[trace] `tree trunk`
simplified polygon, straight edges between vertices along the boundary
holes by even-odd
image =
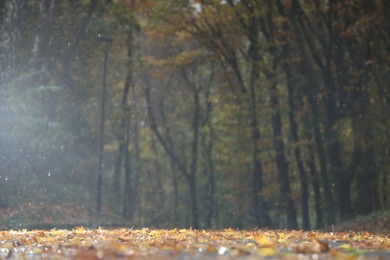
[[[162,175],[161,166],[158,154],[156,142],[155,138],[152,138],[152,149],[154,157],[155,167],[156,178],[157,182],[156,185],[157,187],[153,190],[155,190],[156,200],[162,211],[163,209],[164,211],[165,200],[165,196],[163,188]]]
[[[199,90],[197,86],[188,79],[185,71],[183,69],[183,75],[185,80],[187,84],[191,89],[194,103],[194,107],[192,125],[192,133],[191,152],[191,156],[189,176],[190,200],[191,202],[192,224],[195,229],[199,228],[199,222],[197,201],[196,178],[197,167],[198,161],[199,131],[200,123],[200,109]]]
[[[299,67],[301,74],[305,77],[306,81],[304,89],[304,92],[308,99],[311,109],[311,118],[314,135],[314,139],[317,147],[317,151],[320,167],[321,182],[324,190],[326,210],[327,220],[327,224],[330,225],[335,223],[335,215],[332,194],[327,169],[327,164],[325,154],[325,150],[319,121],[320,117],[319,110],[316,98],[318,87],[318,83],[314,76],[314,71],[310,65],[310,60],[303,44],[307,42],[310,47],[312,44],[309,40],[308,34],[301,19],[303,16],[299,1],[295,0],[293,3],[291,20],[297,43],[302,43],[298,45],[300,55],[302,60]],[[306,42],[301,35],[305,35]],[[302,30],[301,31],[299,25],[300,25]]]
[[[105,42],[104,53],[103,76],[102,83],[101,104],[100,127],[99,146],[98,157],[98,161],[97,184],[97,188],[96,203],[97,213],[100,214],[101,207],[102,201],[102,191],[103,165],[104,149],[105,125],[106,107],[105,102],[106,104],[106,80],[107,66],[108,60],[109,42]]]
[[[120,191],[119,186],[121,171],[122,167],[121,166],[125,149],[127,149],[125,144],[127,135],[126,130],[130,130],[126,128],[126,121],[130,119],[126,117],[130,117],[128,99],[131,86],[133,82],[133,54],[134,50],[133,35],[133,28],[134,24],[132,23],[129,25],[130,29],[127,35],[126,43],[127,49],[127,73],[122,94],[121,106],[122,110],[122,114],[120,120],[118,132],[118,150],[117,155],[114,172],[114,191]],[[135,95],[135,93],[132,94]]]
[[[317,147],[317,151],[319,162],[320,168],[320,172],[322,180],[321,182],[323,187],[325,198],[326,211],[327,217],[327,224],[330,225],[335,223],[335,217],[333,205],[333,201],[328,177],[327,168],[324,145],[322,136],[320,128],[318,105],[316,99],[316,93],[315,91],[318,87],[318,85],[313,77],[313,73],[314,73],[308,64],[309,61],[306,53],[301,44],[299,50],[302,57],[302,60],[299,68],[301,73],[305,76],[306,81],[304,90],[309,102],[311,109],[311,118],[314,135],[314,139]],[[300,32],[298,26],[294,20],[292,20],[295,34],[298,42],[303,42],[303,39],[299,36]]]
[[[188,180],[190,200],[191,224],[191,228],[198,229],[199,227],[198,204],[197,206],[197,196],[196,179],[194,174],[189,176]]]
[[[134,201],[132,191],[133,184],[132,183],[132,162],[130,156],[129,146],[130,140],[130,134],[131,124],[130,119],[131,115],[131,111],[129,108],[128,111],[125,126],[124,148],[124,164],[125,180],[123,208],[123,217],[130,220],[132,219],[134,212],[133,205]]]
[[[208,120],[209,120],[206,115],[207,120],[206,124],[209,130],[208,136],[207,138],[207,133],[201,134],[202,154],[203,168],[204,176],[207,176],[208,181],[205,185],[205,203],[204,203],[206,210],[205,229],[211,229],[215,222],[216,210],[216,205],[215,196],[216,188],[214,168],[214,164],[212,155],[213,145],[213,132],[212,127]]]
[[[277,87],[275,83],[271,83],[269,89],[270,100],[273,113],[272,118],[273,140],[274,147],[275,151],[275,161],[278,173],[279,180],[280,184],[280,189],[282,201],[285,211],[287,215],[287,228],[291,228],[294,229],[298,228],[296,213],[292,197],[290,185],[289,174],[289,167],[285,157],[285,151],[282,130],[282,126],[281,117],[279,109],[279,101]]]
[[[340,33],[339,29],[333,28],[333,24],[334,20],[339,20],[338,16],[333,7],[335,5],[334,1],[329,2],[327,25],[328,31],[328,43],[326,47],[325,60],[325,65],[322,70],[322,75],[324,82],[326,94],[325,97],[325,109],[326,113],[325,128],[325,132],[327,148],[327,155],[329,160],[330,166],[331,179],[335,184],[337,195],[337,206],[340,213],[341,220],[350,219],[353,215],[350,191],[350,185],[353,175],[349,172],[343,169],[340,157],[340,148],[335,127],[340,117],[345,114],[346,86],[347,86],[346,77],[348,73],[344,61],[345,50],[340,39]],[[332,60],[337,72],[335,76],[332,75],[331,67],[333,67]],[[339,87],[337,90],[337,83]]]
[[[172,176],[173,194],[173,209],[170,211],[173,211],[173,226],[175,227],[179,226],[178,216],[179,198],[178,182],[178,178],[175,165],[171,159],[170,161]]]
[[[251,121],[252,135],[252,193],[254,208],[255,223],[260,227],[267,227],[272,228],[274,225],[269,213],[268,204],[261,194],[263,187],[263,174],[261,161],[259,157],[260,153],[258,146],[261,136],[258,122],[256,92],[256,87],[258,83],[260,70],[259,63],[261,60],[259,45],[259,34],[260,32],[258,27],[256,18],[254,17],[253,8],[247,7],[249,12],[251,12],[253,16],[250,20],[249,24],[247,27],[247,34],[250,45],[248,49],[248,55],[251,63],[250,80],[249,85]]]
[[[0,173],[2,177],[0,179],[0,207],[6,207],[8,204],[8,191],[10,190],[9,183],[5,183],[9,177],[10,172],[7,165],[9,162],[9,154],[6,147],[5,142],[7,138],[6,131],[8,109],[7,105],[8,97],[7,93],[15,74],[15,62],[16,52],[19,45],[19,39],[20,35],[19,26],[20,15],[22,11],[24,0],[8,0],[10,1],[5,1],[0,4],[0,74]]]
[[[288,101],[290,110],[289,115],[290,128],[293,144],[294,142],[294,154],[297,165],[299,175],[300,179],[301,197],[302,224],[302,228],[305,230],[309,230],[310,228],[309,207],[308,202],[309,196],[307,178],[303,163],[302,157],[301,155],[301,151],[297,145],[299,141],[298,134],[298,127],[295,118],[296,111],[295,107],[294,98],[294,87],[292,83],[292,77],[290,69],[287,64],[286,66],[285,64],[286,82],[288,93]]]
[[[306,139],[309,143],[307,147],[308,158],[307,159],[307,166],[313,189],[314,194],[314,198],[316,217],[316,225],[315,225],[317,229],[324,227],[323,212],[323,208],[322,204],[321,199],[320,177],[316,168],[315,161],[315,143],[313,140],[312,133],[313,129],[311,126],[311,120],[306,112],[303,119],[304,131],[304,135]]]
[[[323,188],[325,197],[325,201],[327,220],[327,224],[330,225],[335,223],[335,215],[333,201],[327,170],[325,152],[322,135],[320,128],[320,123],[318,122],[319,116],[318,107],[317,102],[315,96],[316,94],[309,90],[309,86],[316,86],[314,80],[309,74],[313,72],[305,73],[308,81],[306,88],[306,94],[308,98],[311,109],[311,118],[314,135],[314,139],[316,144],[318,157],[320,166],[321,181]],[[304,68],[302,70],[306,72],[307,68]]]
[[[362,214],[368,214],[379,208],[378,182],[378,178],[375,166],[375,161],[371,129],[367,110],[369,99],[366,88],[362,86],[354,91],[354,104],[352,107],[352,121],[353,143],[354,144],[352,166],[354,172],[356,173],[357,187],[358,192],[356,205],[357,213]]]
[[[150,122],[150,126],[163,148],[170,158],[187,181],[189,187],[190,203],[191,225],[195,229],[199,228],[197,197],[196,184],[196,176],[198,156],[199,121],[200,112],[199,107],[199,97],[195,86],[187,80],[184,72],[183,75],[187,84],[192,90],[194,105],[194,112],[191,127],[192,131],[191,150],[191,160],[188,170],[184,161],[179,158],[174,149],[170,136],[163,136],[158,127],[152,107],[151,97],[150,94],[151,88],[149,80],[147,76],[144,77],[145,84],[144,93],[147,105],[147,109]]]
[[[308,171],[309,171],[311,176],[314,195],[315,208],[316,216],[317,216],[316,223],[316,229],[319,229],[324,227],[323,220],[323,215],[321,199],[320,192],[320,183],[316,169],[314,161],[313,155],[311,152],[309,160],[307,161]]]

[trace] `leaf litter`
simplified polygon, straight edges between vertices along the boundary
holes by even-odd
[[[222,230],[166,229],[130,229],[126,228],[114,229],[89,229],[81,227],[70,230],[20,230],[0,231],[0,258],[5,259],[141,259],[256,259],[262,258],[274,259],[390,259],[390,237],[385,235],[377,235],[366,232],[329,232],[307,231],[267,230],[238,230],[228,229]]]

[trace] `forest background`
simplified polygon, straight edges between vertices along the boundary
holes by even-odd
[[[1,0],[0,5],[0,210],[2,227],[21,227],[42,223],[81,225],[86,224],[167,227],[218,228],[321,228],[362,215],[389,209],[390,130],[390,3],[385,0],[318,1],[314,0],[206,0],[202,1],[72,0]]]

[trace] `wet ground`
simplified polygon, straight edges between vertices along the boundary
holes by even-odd
[[[130,229],[126,228],[116,229],[88,229],[80,227],[70,230],[40,230],[0,231],[0,256],[4,259],[216,259],[257,259],[261,258],[272,259],[390,259],[390,237],[385,235],[376,235],[365,232],[340,232],[336,233],[328,232],[272,230],[236,230],[228,229],[217,231],[182,229],[162,230],[146,229]]]

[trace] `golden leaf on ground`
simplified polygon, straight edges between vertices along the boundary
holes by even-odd
[[[296,252],[305,254],[324,253],[329,251],[329,246],[326,242],[315,240],[313,241],[305,241],[298,244],[296,248]]]
[[[274,246],[274,242],[270,240],[267,236],[268,235],[262,234],[259,235],[255,237],[255,241],[259,247],[272,247]]]
[[[218,252],[218,248],[213,244],[212,244],[208,245],[208,246],[206,250],[207,252],[212,253],[217,253]]]
[[[277,252],[274,248],[270,247],[266,247],[262,248],[259,248],[257,251],[257,253],[263,256],[271,256],[277,253]]]
[[[44,231],[40,230],[30,231],[0,231],[0,259],[39,259],[43,258],[52,259],[62,259],[66,256],[70,259],[114,259],[118,258],[153,259],[172,259],[189,256],[199,259],[220,256],[230,259],[243,256],[253,259],[261,257],[282,258],[287,254],[289,259],[295,259],[299,256],[305,258],[315,257],[322,259],[365,259],[367,253],[375,257],[383,257],[373,259],[390,259],[390,238],[385,236],[363,233],[330,233],[314,231],[310,232],[300,231],[252,231],[227,229],[217,231],[184,229],[176,230],[141,229],[137,230],[124,228],[107,230],[103,229],[92,230],[81,228],[70,230],[56,230]],[[342,241],[338,245],[331,241]]]

